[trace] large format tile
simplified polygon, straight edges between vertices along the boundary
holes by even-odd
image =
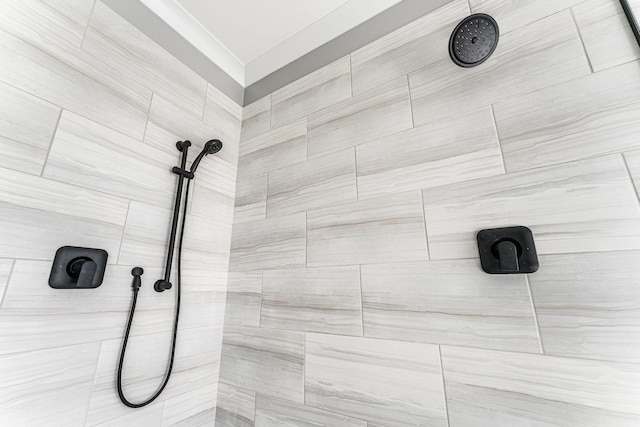
[[[241,134],[242,141],[245,141],[268,131],[271,127],[271,104],[272,96],[270,94],[262,98],[243,108]]]
[[[0,260],[0,306],[1,306],[5,292],[6,287],[8,283],[10,274],[12,270],[14,261],[12,260]]]
[[[627,18],[618,0],[588,0],[574,7],[573,11],[585,48],[594,71],[598,71],[640,58],[640,49],[631,29]],[[637,18],[640,13],[640,0],[630,0],[629,3]]]
[[[640,397],[640,366],[636,365],[501,352],[484,350],[443,347],[441,351],[449,416],[451,426],[466,426],[470,425],[497,426],[531,425],[540,426],[626,426],[637,425],[640,421],[640,412],[636,403]]]
[[[581,3],[586,0],[537,0],[533,1],[527,0],[469,0],[472,13],[485,13],[490,15],[495,18],[499,25],[501,35],[505,34],[530,24]]]
[[[246,170],[255,173],[261,173],[280,168],[302,161],[306,160],[307,119],[304,118],[261,134],[251,139],[243,139],[240,145],[239,169]]]
[[[338,427],[367,427],[367,423],[350,417],[313,408],[305,405],[258,395],[256,401],[255,427],[276,427],[280,426],[299,427],[327,426]]]
[[[211,125],[218,132],[223,136],[218,139],[225,139],[227,142],[227,149],[229,149],[228,145],[232,143],[236,148],[236,153],[239,146],[242,122],[242,107],[236,103],[209,82],[208,86],[203,121]]]
[[[146,123],[150,93],[140,95],[135,91],[124,89],[109,79],[103,79],[99,73],[90,73],[94,68],[86,63],[78,64],[79,58],[72,59],[70,53],[62,54],[52,53],[39,49],[15,36],[0,29],[0,60],[12,66],[0,67],[0,80],[33,95],[138,139],[143,136]],[[135,95],[128,96],[134,91]],[[146,102],[139,99],[146,98]]]
[[[266,209],[267,183],[268,177],[267,173],[256,173],[248,172],[246,173],[240,168],[237,178],[237,186],[236,190],[233,222],[238,223],[259,220],[266,218]]]
[[[460,260],[456,261],[432,261],[408,264],[383,264],[362,266],[362,280],[364,332],[366,337],[410,341],[540,353],[540,346],[526,278],[522,276],[489,276],[482,271],[475,260]]]
[[[307,213],[307,265],[312,266],[366,264],[389,261],[399,262],[404,261],[427,260],[427,251],[423,216],[419,191],[408,193],[313,210]]]
[[[216,383],[220,353],[220,342],[221,328],[201,328],[179,331],[177,338],[175,361],[171,378],[168,386],[158,400],[152,403],[148,408],[157,408],[167,404],[171,406],[187,393],[197,391],[208,393],[211,386]],[[133,337],[129,341],[123,367],[123,391],[128,400],[138,402],[151,396],[157,389],[162,380],[167,366],[171,342],[171,332],[165,332]],[[121,338],[103,342],[101,348],[86,421],[87,425],[105,423],[113,425],[123,423],[129,425],[132,421],[128,418],[138,410],[126,407],[120,401],[114,389],[114,381],[121,344]],[[201,408],[209,410],[216,401],[210,393],[210,402],[200,402]],[[172,411],[174,417],[176,411],[174,407]],[[191,406],[190,412],[195,412]]]
[[[262,284],[263,276],[261,272],[253,273],[241,273],[229,272],[228,278],[225,314],[225,324],[241,325],[246,326],[260,326],[260,320]]]
[[[83,49],[103,62],[106,66],[122,70],[129,76],[150,89],[155,93],[171,100],[173,104],[197,116],[202,118],[207,88],[207,81],[192,70],[103,3],[96,2],[89,27],[83,42]]]
[[[370,142],[356,147],[358,186],[358,194],[359,198],[419,189],[504,173],[503,161],[492,113],[490,108],[484,108],[465,115],[465,125],[461,127],[459,119],[441,121],[405,131],[388,138]]]
[[[239,271],[254,270],[266,268],[276,268],[299,267],[305,265],[306,253],[305,254],[306,217],[304,213],[237,224],[233,228],[233,234],[231,248],[230,271]]]
[[[502,37],[493,57],[480,67],[472,68],[462,68],[457,66],[448,57],[409,75],[409,79],[415,126],[447,118],[460,117],[465,113],[508,97],[537,90],[590,73],[586,57],[571,14],[567,11],[549,17],[514,31]]]
[[[424,190],[423,194],[431,259],[472,258],[478,256],[476,233],[481,229],[524,224],[533,230],[539,254],[606,251],[640,248],[640,210],[622,158],[618,154],[593,159],[477,180]]]
[[[226,325],[222,351],[222,358],[220,376],[220,381],[235,386],[239,386],[253,390],[260,394],[265,394],[302,403],[304,399],[304,333]]]
[[[111,256],[110,262],[115,262],[119,252],[119,247],[128,205],[126,200],[83,188],[5,169],[0,169],[0,236],[0,257],[51,260],[58,248],[65,245],[104,248]]]
[[[311,113],[334,104],[351,96],[351,80],[350,57],[348,55],[316,71],[272,93],[271,122],[271,127],[277,127],[306,116]]]
[[[305,403],[310,406],[352,416],[364,420],[389,426],[426,425],[447,426],[446,414],[438,347],[433,345],[314,334],[307,334],[305,360]]]
[[[208,426],[213,427],[215,423],[216,401],[217,391],[218,387],[216,382],[206,386],[168,399],[164,402],[163,409],[162,427],[190,427],[194,426],[203,427]]]
[[[530,276],[531,289],[538,319],[545,354],[639,363],[640,359],[640,290],[637,285],[640,275],[633,267],[640,259],[640,251],[558,255],[541,257],[542,267],[538,273]]]
[[[0,356],[0,375],[2,379],[2,386],[0,390],[0,404],[2,425],[11,426],[44,425],[83,425],[91,392],[92,380],[95,372],[100,346],[99,344],[89,344],[81,346],[66,347],[6,356]]]
[[[308,118],[308,155],[311,157],[354,146],[368,141],[386,136],[412,127],[412,122],[408,88],[406,77],[402,77],[356,96],[345,100],[312,114]]]
[[[640,102],[634,94],[640,90],[640,62],[634,62],[613,69],[597,73],[526,95],[511,98],[495,105],[495,116],[506,165],[508,171],[521,170],[626,150],[640,147],[637,136],[640,132]]]
[[[346,335],[362,335],[362,321],[359,268],[355,267],[294,269],[265,271],[263,279],[261,318],[260,324],[264,327],[312,332],[331,333]]]
[[[353,78],[353,93],[357,94],[376,87],[383,83],[402,76],[442,59],[448,58],[448,42],[450,35],[457,23],[469,14],[469,5],[467,0],[455,0],[449,4],[355,51],[351,55]]]
[[[176,178],[170,171],[175,162],[175,156],[155,147],[150,147],[138,141],[65,110],[61,117],[46,165],[43,176],[67,183],[100,191],[170,209],[173,202]]]
[[[8,85],[0,84],[0,167],[8,168],[37,175],[42,171],[61,110],[55,106]]]
[[[105,272],[103,284],[90,292],[53,289],[47,283],[51,268],[51,261],[29,261],[17,260],[4,298],[0,315],[0,354],[16,353],[60,346],[76,345],[121,337],[127,317],[131,300],[131,266],[109,265]],[[145,269],[132,336],[171,328],[173,298],[160,296],[152,287],[153,282],[160,277],[160,269]]]
[[[624,153],[624,158],[636,189],[636,193],[640,195],[640,150],[636,150]]]
[[[223,426],[250,427],[254,427],[255,406],[256,396],[254,392],[231,386],[221,382],[218,385],[218,389],[216,415],[216,424]]]
[[[268,175],[266,215],[271,217],[289,214],[315,208],[357,201],[356,186],[355,158],[353,149],[348,149],[316,158],[271,172]]]

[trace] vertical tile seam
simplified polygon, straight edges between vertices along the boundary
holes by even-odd
[[[148,125],[150,121],[150,115],[152,107],[154,96],[154,92],[151,92],[151,98],[150,96],[149,106],[147,110],[147,117],[145,123],[145,125],[142,137],[142,142],[144,143],[145,142],[147,137]]]
[[[534,319],[535,326],[540,348],[541,354],[545,354],[544,348],[541,336],[539,324],[536,310],[533,296],[530,282],[528,274],[525,274],[525,279],[527,286],[528,293]]]
[[[425,237],[427,253],[427,260],[431,260],[430,247],[428,235],[428,230],[426,218],[426,208],[424,202],[424,197],[423,190],[418,190],[420,191],[421,205],[422,214],[425,233]]]
[[[354,156],[354,168],[355,180],[356,200],[356,204],[359,200],[359,194],[358,179],[357,158],[357,146],[353,146]]]
[[[497,124],[497,121],[495,115],[494,105],[492,104],[488,107],[490,108],[493,124],[494,131],[495,131],[501,158],[504,172],[506,175],[507,171],[506,162],[503,149],[499,131]]]
[[[305,268],[309,268],[308,261],[309,261],[308,252],[308,211],[305,211],[305,261]]]
[[[12,263],[7,278],[4,290],[2,294],[1,296],[0,294],[0,314],[2,311],[2,306],[5,302],[5,298],[7,294],[12,275],[14,271],[17,260],[13,259],[12,258]]]
[[[206,84],[202,113],[202,115],[200,121],[204,123],[205,123],[205,116],[207,103],[209,96],[209,88],[210,84],[209,82],[205,80]]]
[[[260,300],[259,311],[258,324],[258,328],[262,327],[261,318],[262,320],[262,310],[263,300],[264,280],[264,270],[261,270],[260,274],[261,278],[260,291]],[[223,333],[224,335],[224,330]]]
[[[91,9],[85,28],[83,32],[82,39],[81,37],[80,49],[84,49],[83,45],[89,30],[94,14],[97,1],[98,0],[94,0]]]
[[[443,364],[441,350],[442,345],[438,345],[439,358],[440,366],[440,370],[442,383],[444,400],[445,406],[445,415],[447,423],[447,426],[450,426],[448,403],[446,389],[444,374]]]
[[[569,9],[575,29],[581,44],[582,49],[586,59],[590,71],[590,75],[594,73],[594,69],[589,55],[582,35],[574,13],[573,7],[569,8]]]
[[[406,74],[405,76],[407,84],[408,92],[408,96],[410,113],[412,125],[412,127],[410,128],[414,129],[415,127],[414,111],[413,107],[413,103],[411,87],[410,83],[409,74]]]
[[[96,359],[94,371],[92,379],[91,384],[89,395],[89,399],[86,410],[84,419],[83,426],[87,426],[87,420],[91,407],[91,401],[93,398],[94,390],[96,383],[99,362],[101,358],[103,353],[103,349],[104,345],[108,340],[98,341],[99,345],[98,357]]]
[[[630,181],[631,185],[635,192],[636,196],[636,204],[640,209],[640,193],[633,179],[626,157],[623,152],[621,154],[622,158],[625,168],[627,176]]]
[[[361,306],[361,312],[362,332],[362,337],[365,337],[364,328],[365,323],[364,322],[364,305],[363,296],[362,275],[362,265],[358,265],[359,273],[360,296]]]
[[[50,141],[44,161],[42,167],[39,177],[44,177],[44,173],[48,162],[49,157],[50,157],[54,141],[58,131],[62,115],[62,114],[64,110],[65,109],[61,108],[60,109],[54,130],[51,137]]]
[[[307,366],[306,361],[307,350],[306,349],[307,337],[307,333],[306,330],[303,334],[303,388],[303,405],[307,405],[306,397],[306,381],[307,377],[306,370]]]
[[[132,201],[128,199],[127,211],[125,217],[125,221],[123,225],[122,232],[122,234],[118,251],[118,256],[117,256],[115,264],[119,264],[121,256],[123,244],[126,232],[126,227],[129,219],[130,207]]]
[[[353,74],[352,57],[352,53],[350,53],[349,56],[349,64],[350,72],[349,70],[350,76],[350,89],[351,97],[352,99],[354,95],[353,86]]]

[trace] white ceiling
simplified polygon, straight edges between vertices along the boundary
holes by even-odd
[[[244,87],[248,86],[373,17],[402,0],[141,0],[144,4]]]

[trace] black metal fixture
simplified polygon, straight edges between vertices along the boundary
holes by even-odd
[[[176,304],[169,364],[163,381],[158,390],[148,399],[140,403],[132,403],[124,395],[122,384],[122,372],[126,350],[136,306],[138,291],[141,285],[141,277],[145,271],[140,267],[134,267],[131,272],[133,279],[132,284],[133,294],[131,306],[119,359],[117,374],[117,388],[119,397],[123,404],[131,408],[139,408],[147,405],[154,401],[162,392],[168,383],[171,374],[174,361],[181,299],[181,274],[182,250],[189,194],[190,184],[201,161],[205,156],[219,152],[222,148],[222,142],[218,140],[209,140],[187,171],[186,166],[188,150],[192,143],[188,141],[180,141],[176,143],[176,147],[182,154],[180,167],[174,167],[171,171],[178,176],[178,185],[173,213],[169,243],[163,278],[156,281],[153,288],[159,293],[172,288],[170,279],[180,212],[182,207],[182,220],[180,226],[180,233],[178,244],[176,287]],[[184,192],[184,202],[182,202],[184,179],[188,180]]]
[[[452,33],[449,43],[449,54],[454,63],[461,67],[468,68],[478,66],[487,60],[494,52],[497,46],[499,38],[499,28],[497,23],[491,16],[484,14],[473,14],[460,22]]]
[[[56,289],[90,289],[99,287],[102,284],[108,256],[108,254],[105,250],[80,247],[65,246],[58,249],[56,252],[52,268],[49,279],[49,286]]]
[[[537,271],[539,266],[533,235],[529,228],[522,226],[482,230],[477,234],[477,238],[481,264],[484,271],[490,274],[518,274],[533,273]]]
[[[630,24],[633,33],[639,45],[640,45],[640,28],[638,24],[637,20],[631,7],[629,4],[628,0],[620,0],[621,5],[626,16]]]

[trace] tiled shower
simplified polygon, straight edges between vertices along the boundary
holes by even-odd
[[[640,422],[640,257],[640,51],[617,0],[458,0],[242,108],[98,0],[4,0],[0,20],[0,365],[0,425],[271,426],[637,426]],[[128,394],[141,399],[155,390],[162,377],[170,335],[173,299],[152,291],[152,279],[160,275],[175,183],[166,166],[176,164],[175,140],[189,139],[199,146],[213,136],[225,141],[222,153],[201,166],[189,212],[185,258],[184,297],[174,376],[159,401],[137,411],[121,406],[114,389],[116,360],[129,303],[131,266],[146,267],[125,373]],[[478,229],[525,225],[535,234],[540,270],[530,275],[491,276],[481,271],[475,237]],[[61,243],[106,248],[110,256],[105,283],[97,290],[60,292],[46,285],[53,255]],[[477,68],[463,69],[452,64],[446,47],[452,30],[463,17],[479,12],[491,14],[501,26],[500,45],[491,59]]]

